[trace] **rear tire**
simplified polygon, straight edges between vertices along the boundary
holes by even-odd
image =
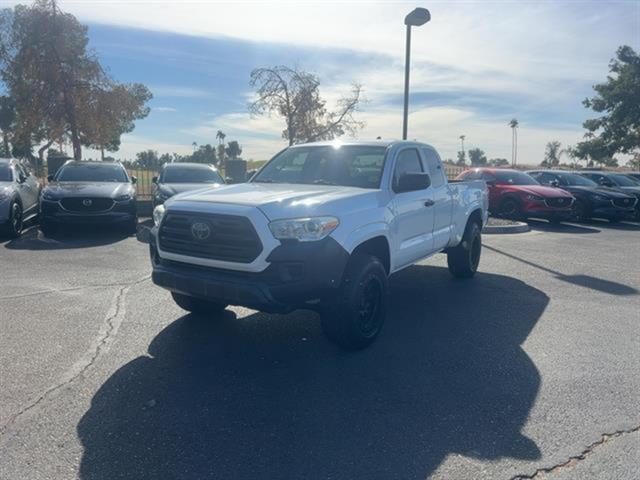
[[[323,309],[322,318],[322,327],[327,338],[346,350],[359,350],[365,348],[375,340],[382,328],[386,315],[386,301],[388,285],[386,270],[379,259],[371,255],[356,253],[349,261],[337,298],[328,299],[332,304]]]
[[[448,250],[447,255],[447,261],[449,270],[452,275],[457,278],[470,278],[474,276],[478,268],[481,255],[482,244],[480,227],[477,222],[471,221],[467,226],[462,240],[459,245]]]
[[[207,315],[219,316],[224,311],[228,305],[223,303],[201,299],[194,297],[173,292],[171,292],[174,302],[181,308],[192,313]]]

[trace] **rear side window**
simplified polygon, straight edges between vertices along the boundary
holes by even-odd
[[[417,149],[407,149],[402,151],[401,151],[396,162],[393,182],[395,187],[397,184],[399,178],[403,175],[409,173],[423,173],[424,171],[418,153]]]
[[[0,181],[12,181],[13,179],[12,172],[10,167],[9,164],[0,164]]]
[[[441,166],[440,160],[435,151],[429,148],[423,148],[422,151],[426,161],[426,166],[431,179],[431,185],[435,188],[442,186],[445,182],[445,178],[444,173]]]

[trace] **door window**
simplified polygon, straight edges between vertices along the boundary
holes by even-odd
[[[408,173],[424,173],[423,167],[416,149],[406,149],[401,151],[396,162],[394,174],[393,185],[394,189],[395,189],[401,176]]]

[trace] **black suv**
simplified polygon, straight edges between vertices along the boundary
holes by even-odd
[[[576,199],[573,205],[573,218],[578,221],[584,221],[595,217],[607,219],[613,222],[633,217],[635,213],[636,198],[611,188],[601,186],[587,178],[571,172],[554,170],[535,170],[526,172],[542,184],[559,188],[571,193]]]
[[[136,191],[134,186],[136,178],[130,177],[121,163],[81,161],[69,161],[62,166],[54,176],[48,176],[49,184],[42,192],[40,205],[41,227],[45,235],[62,224],[112,224],[124,226],[128,231],[135,232],[137,225]]]
[[[626,174],[614,172],[600,171],[581,171],[580,174],[581,175],[592,180],[600,185],[618,190],[624,193],[635,196],[637,199],[635,214],[635,219],[640,221],[640,182],[630,177]]]

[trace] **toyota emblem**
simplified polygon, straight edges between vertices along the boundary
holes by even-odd
[[[194,238],[200,241],[205,240],[210,237],[211,232],[211,228],[207,223],[203,222],[194,222],[191,226],[191,233]]]
[[[84,199],[83,198],[82,203],[85,207],[90,207],[92,204],[92,200],[90,199]]]

